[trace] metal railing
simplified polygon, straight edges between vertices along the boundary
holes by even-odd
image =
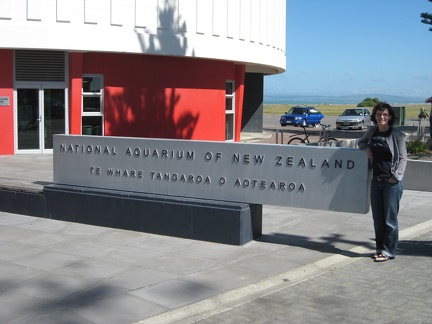
[[[280,134],[281,138],[281,144],[283,144],[283,130],[279,129],[277,129],[275,133],[275,138],[276,144],[280,144],[278,142],[278,134]]]

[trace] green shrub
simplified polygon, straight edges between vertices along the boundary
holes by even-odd
[[[429,151],[429,149],[426,143],[420,140],[410,140],[410,141],[406,143],[408,153],[411,154],[419,154],[419,155],[428,153]]]
[[[381,101],[377,98],[372,98],[374,99],[367,97],[369,98],[365,98],[362,102],[357,105],[357,107],[373,107],[378,103]]]

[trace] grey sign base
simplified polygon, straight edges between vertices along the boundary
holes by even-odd
[[[23,190],[12,189],[4,188],[0,188],[0,211],[5,212],[38,217],[46,217],[47,213],[46,203],[44,197],[41,192],[27,192]]]
[[[75,186],[51,185],[44,188],[44,192],[49,218],[53,219],[143,232],[234,245],[242,245],[262,235],[262,205],[191,198],[176,197],[81,187]]]

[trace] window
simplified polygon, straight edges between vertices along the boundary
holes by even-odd
[[[226,136],[226,141],[230,141],[234,140],[234,127],[235,105],[235,98],[234,93],[235,95],[234,86],[234,81],[227,81],[226,84],[226,132],[225,130]]]
[[[98,75],[84,75],[82,81],[82,135],[103,135],[103,80],[102,76]]]

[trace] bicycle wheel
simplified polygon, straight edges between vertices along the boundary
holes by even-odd
[[[303,139],[299,137],[294,137],[290,140],[289,140],[287,144],[290,145],[292,145],[305,144],[305,143],[304,139]]]
[[[332,137],[330,137],[325,140],[324,137],[321,137],[318,142],[328,142],[332,141],[330,142],[338,141],[336,138]]]

